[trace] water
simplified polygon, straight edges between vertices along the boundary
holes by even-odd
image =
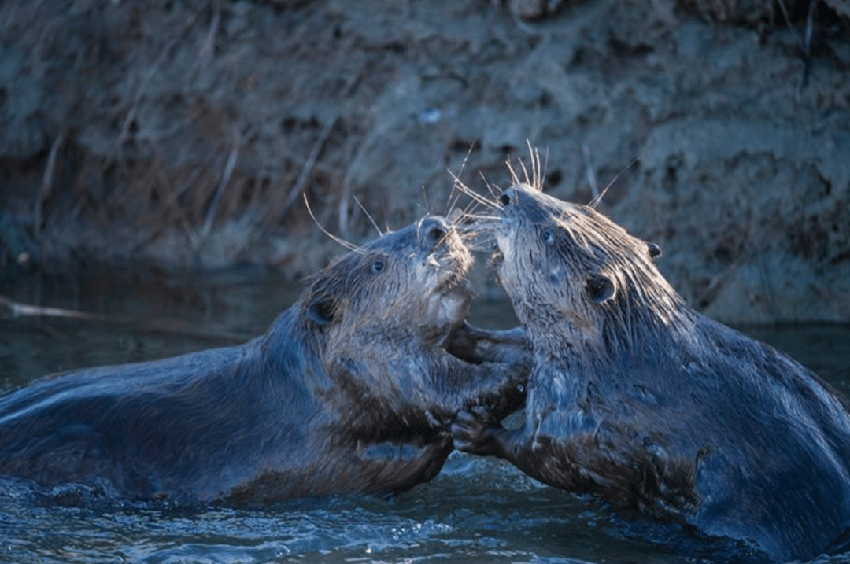
[[[683,556],[666,547],[628,538],[623,533],[623,526],[596,502],[543,486],[503,462],[454,453],[437,479],[396,497],[351,496],[296,500],[261,509],[236,509],[224,507],[183,507],[158,504],[103,502],[72,488],[35,495],[30,488],[14,482],[0,482],[0,563],[209,563],[246,564],[274,562],[345,563],[375,562],[410,563],[453,562],[476,563],[632,563],[663,564],[683,562]],[[0,393],[8,392],[43,374],[91,366],[155,359],[209,347],[227,345],[263,332],[276,315],[294,300],[301,286],[258,271],[183,277],[159,273],[102,270],[48,277],[30,274],[0,276],[0,294],[18,302],[88,311],[126,320],[117,322],[27,318],[0,319]],[[742,328],[746,332],[785,351],[827,379],[846,396],[850,394],[850,327],[831,325]],[[472,320],[486,327],[508,327],[515,322],[507,302],[477,303]],[[690,554],[687,562],[711,562],[710,558]]]

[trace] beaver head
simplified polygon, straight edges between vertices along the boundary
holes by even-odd
[[[443,460],[451,450],[451,437],[443,427],[458,409],[477,403],[517,408],[525,396],[516,392],[518,384],[524,383],[529,365],[525,352],[506,353],[511,363],[499,358],[504,348],[498,335],[478,339],[465,321],[473,298],[467,275],[474,261],[456,226],[441,217],[429,216],[403,229],[385,235],[342,256],[321,271],[293,309],[304,336],[319,366],[307,371],[309,383],[348,436],[355,436],[360,443],[427,444],[440,455],[428,460]],[[494,357],[458,349],[476,348],[478,341],[493,342]]]
[[[472,293],[466,277],[474,259],[454,227],[441,217],[429,216],[401,230],[387,234],[338,258],[317,274],[301,302],[302,318],[317,329],[336,339],[356,337],[355,341],[369,340],[369,334],[394,335],[400,340],[415,335],[417,342],[437,343],[464,322],[471,303]]]
[[[567,203],[544,194],[540,189],[528,184],[519,183],[500,194],[496,207],[500,218],[494,235],[502,255],[496,258],[499,280],[510,296],[518,316],[526,326],[536,349],[552,352],[563,348],[565,341],[575,345],[586,343],[596,348],[622,349],[643,335],[647,328],[668,326],[679,319],[683,304],[681,299],[658,271],[653,261],[661,252],[658,246],[636,238],[589,206]]]

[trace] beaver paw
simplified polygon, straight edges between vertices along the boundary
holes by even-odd
[[[455,448],[464,452],[481,455],[497,455],[500,450],[494,431],[503,430],[499,422],[490,410],[483,406],[478,405],[468,410],[458,412],[450,427]]]
[[[490,419],[496,422],[519,410],[525,405],[527,397],[526,386],[524,382],[519,384],[510,383],[499,390],[497,396],[485,398],[484,405],[490,413]]]

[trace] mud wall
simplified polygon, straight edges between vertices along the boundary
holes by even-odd
[[[340,250],[317,229],[302,203],[306,194],[319,221],[335,234],[357,241],[374,235],[358,201],[383,225],[398,226],[428,212],[445,212],[454,173],[477,191],[508,182],[504,160],[526,156],[528,141],[546,153],[547,189],[557,196],[585,203],[607,187],[600,209],[634,233],[663,246],[662,270],[690,302],[714,316],[732,322],[850,320],[850,4],[847,0],[774,2],[737,0],[432,1],[320,0],[239,1],[11,0],[0,4],[0,245],[3,264],[141,260],[176,266],[226,266],[248,261],[278,266],[299,275],[316,269]]]

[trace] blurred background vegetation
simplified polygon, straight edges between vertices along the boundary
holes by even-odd
[[[4,268],[60,268],[70,263],[152,263],[169,267],[205,269],[259,263],[299,276],[315,271],[342,250],[321,233],[303,207],[306,194],[320,223],[336,234],[357,242],[375,236],[358,200],[382,226],[399,227],[426,213],[446,213],[454,175],[481,193],[488,182],[504,188],[509,177],[503,162],[527,156],[527,141],[540,148],[546,161],[546,190],[559,197],[585,204],[612,183],[599,208],[634,234],[662,245],[664,274],[693,305],[729,322],[850,321],[850,0],[516,0],[509,2],[478,0],[184,0],[8,0],[0,4],[0,265]]]

